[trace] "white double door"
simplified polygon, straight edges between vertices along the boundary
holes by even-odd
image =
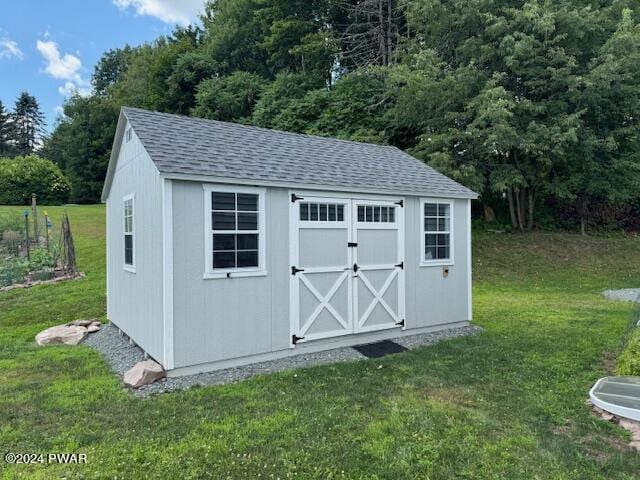
[[[292,193],[290,210],[291,232],[290,272],[291,304],[291,344],[344,335],[386,329],[404,327],[404,214],[403,201],[399,199],[362,199],[310,196]]]

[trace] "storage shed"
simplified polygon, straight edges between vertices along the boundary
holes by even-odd
[[[294,355],[467,325],[471,318],[471,201],[476,194],[395,147],[353,142],[127,108],[121,110],[102,198],[107,206],[107,317],[168,371],[171,376],[212,370]]]

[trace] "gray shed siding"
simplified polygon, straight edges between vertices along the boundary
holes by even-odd
[[[290,226],[289,215],[289,189],[269,187],[266,193],[266,276],[224,279],[203,279],[205,265],[203,184],[198,182],[173,180],[173,328],[174,368],[179,368],[275,352],[290,350],[289,291],[290,270],[289,251]],[[406,330],[393,329],[375,333],[376,338],[412,334],[412,330],[469,321],[468,259],[468,199],[454,200],[454,266],[449,267],[449,276],[444,279],[442,266],[420,266],[420,197],[408,196],[405,203]],[[343,336],[299,345],[293,351],[303,351],[313,345],[331,345],[345,340]],[[371,338],[363,335],[349,335],[355,342],[357,338]],[[316,192],[317,196],[330,196],[331,192]]]
[[[106,203],[107,209],[107,317],[154,358],[163,363],[162,268],[162,181],[157,170],[134,131],[132,138],[128,143],[124,137],[121,143],[112,185]],[[124,239],[123,198],[130,194],[134,194],[134,259],[136,273],[124,270]]]

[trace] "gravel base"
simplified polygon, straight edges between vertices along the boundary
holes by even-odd
[[[640,303],[640,288],[626,288],[628,289],[610,290],[602,291],[602,295],[607,298],[612,300],[627,301],[631,301]]]
[[[350,346],[331,350],[294,356],[206,373],[202,373],[171,378],[167,378],[133,391],[137,396],[145,397],[149,395],[186,389],[194,386],[217,385],[235,382],[258,375],[318,365],[355,360],[366,360],[366,357]],[[112,369],[121,376],[136,363],[144,359],[144,352],[134,344],[130,344],[126,335],[120,335],[119,330],[111,324],[105,324],[101,330],[88,336],[83,343],[97,350],[105,356]],[[436,344],[441,341],[458,337],[478,334],[483,330],[476,326],[468,326],[397,338],[391,340],[409,349]]]

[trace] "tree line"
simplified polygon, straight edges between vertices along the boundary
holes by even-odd
[[[481,194],[478,213],[522,231],[550,224],[584,228],[588,224],[616,224],[640,229],[640,7],[636,0],[410,0],[218,0],[207,5],[200,25],[174,29],[172,34],[137,47],[126,46],[106,52],[94,68],[92,96],[71,98],[64,106],[64,114],[43,149],[69,176],[73,201],[95,202],[100,196],[119,109],[123,105],[273,128],[398,146]]]

